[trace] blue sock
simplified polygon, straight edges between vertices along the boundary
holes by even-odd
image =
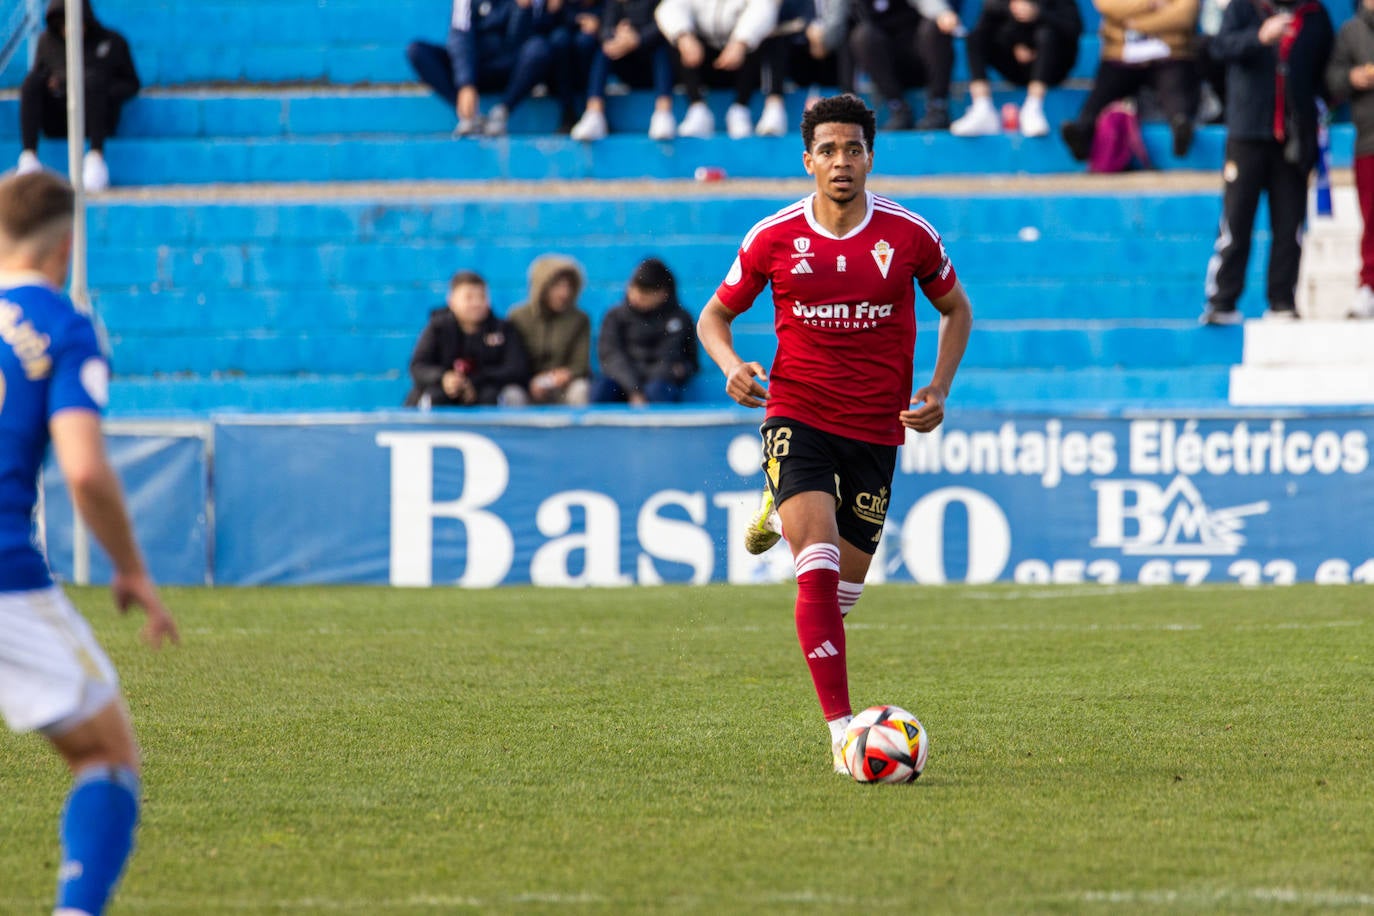
[[[122,872],[133,846],[133,836],[138,817],[140,788],[138,776],[127,768],[103,766],[89,767],[77,774],[62,817],[60,828],[62,863],[59,870],[56,908],[67,908],[98,916],[103,910]]]

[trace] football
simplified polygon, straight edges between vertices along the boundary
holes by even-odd
[[[928,748],[927,733],[917,718],[911,713],[897,706],[879,705],[871,707],[854,717],[846,731],[843,747],[844,762],[852,777],[860,783],[908,783],[919,777],[926,763]]]

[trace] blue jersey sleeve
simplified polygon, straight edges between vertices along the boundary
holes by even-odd
[[[108,363],[101,349],[93,324],[88,317],[74,312],[58,338],[54,340],[52,377],[48,392],[47,416],[50,418],[59,411],[72,408],[92,410],[98,413],[103,411],[108,399],[109,372]]]

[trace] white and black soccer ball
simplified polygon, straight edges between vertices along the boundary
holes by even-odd
[[[919,777],[925,766],[928,750],[928,735],[915,715],[899,707],[891,705],[879,705],[868,708],[853,718],[846,731],[843,747],[845,765],[854,780],[865,783],[908,783]]]

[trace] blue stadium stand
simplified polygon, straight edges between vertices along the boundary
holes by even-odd
[[[696,310],[710,295],[748,225],[797,194],[669,183],[709,164],[736,178],[798,179],[799,138],[652,142],[641,135],[653,100],[644,92],[613,94],[607,102],[615,136],[592,146],[552,134],[558,113],[551,99],[535,98],[515,112],[508,139],[454,141],[450,111],[414,83],[402,51],[413,38],[442,40],[450,0],[97,0],[98,14],[129,37],[148,91],[129,105],[107,155],[118,192],[91,205],[90,283],[114,350],[113,413],[124,416],[201,414],[215,410],[292,411],[393,408],[408,389],[405,367],[413,340],[455,268],[478,266],[489,279],[498,313],[523,299],[528,261],[551,249],[578,257],[589,274],[582,303],[597,323],[619,296],[632,266],[648,253],[664,256],[679,274],[684,305]],[[1158,189],[1115,194],[1105,182],[1091,190],[988,191],[989,176],[1082,174],[1056,137],[1029,140],[1013,135],[966,140],[939,133],[879,134],[875,189],[889,176],[977,177],[957,190],[894,195],[940,227],[975,303],[978,323],[954,396],[964,406],[1012,409],[1224,406],[1230,367],[1241,360],[1242,329],[1197,329],[1203,276],[1219,211],[1219,189],[1170,192],[1168,171],[1221,169],[1222,129],[1203,127],[1189,156],[1176,160],[1163,125],[1145,124],[1146,143],[1161,174]],[[429,198],[339,182],[456,182],[652,179],[662,184],[609,189],[590,183],[552,197],[528,186],[503,197],[444,184]],[[1096,12],[1081,0],[1088,29],[1071,82],[1048,99],[1052,124],[1076,113],[1097,61]],[[737,322],[741,351],[763,360],[772,354],[767,302]],[[18,156],[18,101],[0,93],[0,164]],[[1258,233],[1243,310],[1258,315],[1268,238]],[[715,370],[708,366],[689,392],[701,404],[727,404]],[[937,316],[927,308],[918,340],[918,376],[933,360]],[[1338,168],[1349,165],[1353,141],[1348,125],[1337,125],[1332,139]],[[251,184],[250,196],[209,189],[189,198],[161,187]],[[55,169],[65,167],[64,144],[45,140],[41,155]],[[24,70],[18,60],[0,72],[0,89],[18,86]],[[999,86],[996,102],[1019,100],[1019,92]],[[961,42],[954,78],[968,78]],[[789,119],[800,121],[802,99],[791,97]],[[290,183],[293,193],[279,195],[263,182]],[[721,116],[729,98],[716,92],[710,102]]]
[[[589,277],[581,302],[596,324],[623,292],[624,279],[643,255],[663,255],[679,273],[683,302],[694,310],[704,303],[729,264],[744,228],[789,198],[753,195],[744,199],[636,197],[610,200],[588,191],[589,197],[390,200],[287,203],[111,203],[92,209],[90,276],[97,307],[110,332],[116,375],[112,402],[120,415],[227,410],[383,409],[397,405],[408,387],[403,367],[427,312],[442,301],[446,277],[458,267],[477,265],[489,279],[498,314],[525,298],[525,270],[532,257],[553,249],[579,258]],[[1213,405],[1225,403],[1228,368],[1241,359],[1241,329],[1198,329],[1195,322],[1217,204],[1214,193],[1129,196],[1086,194],[1010,196],[960,194],[914,198],[897,195],[939,225],[974,300],[980,323],[960,374],[959,399],[967,405],[1041,409],[1050,403]],[[765,361],[772,355],[771,309],[766,300],[736,323],[741,353]],[[934,358],[936,315],[928,307],[922,314],[917,363],[928,368]],[[692,397],[704,403],[727,403],[713,369],[693,384]],[[1258,290],[1267,239],[1260,233],[1250,287]]]

